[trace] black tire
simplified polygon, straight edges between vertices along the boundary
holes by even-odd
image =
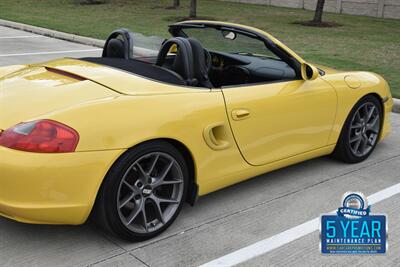
[[[373,95],[367,95],[358,101],[351,111],[347,118],[343,127],[338,141],[332,156],[337,159],[347,163],[358,163],[368,158],[375,148],[380,136],[382,127],[383,117],[382,105],[379,99]],[[373,105],[376,109],[377,113],[376,113],[379,117],[379,126],[377,122],[377,127],[373,134],[376,135],[376,140],[374,140],[373,144],[368,144],[368,151],[365,151],[365,153],[358,152],[351,144],[351,135],[356,138],[353,126],[356,119],[357,112],[361,112],[361,109],[367,107],[365,106],[372,108]],[[359,130],[361,135],[367,131],[365,125],[369,123],[366,121],[364,126]]]
[[[151,141],[137,146],[129,150],[117,160],[107,174],[98,194],[93,215],[95,222],[105,229],[123,239],[130,241],[140,241],[152,238],[158,235],[169,227],[179,214],[186,198],[189,178],[189,173],[184,159],[180,152],[173,146],[167,142],[161,141]],[[179,188],[179,194],[182,194],[181,198],[175,203],[169,205],[177,205],[177,207],[170,208],[168,221],[155,218],[153,221],[156,221],[162,225],[152,231],[146,230],[149,224],[142,222],[147,227],[142,230],[150,232],[143,232],[130,229],[131,225],[125,225],[124,221],[124,216],[120,207],[120,194],[126,173],[133,172],[132,167],[135,162],[141,162],[139,160],[147,155],[154,155],[151,153],[168,156],[175,160],[170,172],[179,166],[182,176],[182,187]],[[146,206],[149,201],[155,205],[162,206],[161,204],[155,204],[151,201],[144,196],[144,191],[140,192],[143,201],[145,212],[144,218],[148,214],[149,210]],[[136,196],[132,201],[131,206],[135,207],[136,203]],[[155,196],[158,189],[154,188],[151,194]],[[157,206],[153,206],[154,210],[150,207],[150,211],[156,212]],[[161,190],[164,186],[169,187],[168,183],[167,185],[160,184]],[[154,161],[161,161],[162,157],[158,157]],[[142,178],[136,177],[136,183]],[[142,217],[141,221],[146,221]],[[133,169],[139,169],[134,166]],[[128,175],[133,177],[136,175]],[[161,214],[160,218],[164,217]],[[183,193],[181,191],[183,186]]]

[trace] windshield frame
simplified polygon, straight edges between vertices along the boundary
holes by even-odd
[[[259,32],[244,28],[237,25],[227,25],[219,23],[207,22],[197,22],[192,21],[188,22],[183,22],[169,25],[169,30],[170,34],[174,37],[182,37],[187,38],[191,36],[187,36],[183,29],[188,28],[196,28],[200,29],[213,28],[219,31],[230,31],[244,35],[249,37],[255,39],[259,40],[264,43],[265,47],[269,50],[279,58],[290,66],[295,71],[297,78],[301,78],[301,64],[296,58],[289,54],[286,50],[282,48],[264,35],[260,34]]]

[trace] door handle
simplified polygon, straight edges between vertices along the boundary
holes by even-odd
[[[222,122],[218,123],[214,123],[208,126],[204,129],[203,134],[204,139],[208,146],[214,150],[221,150],[229,148],[231,144],[230,143],[227,139],[228,139],[227,132],[226,134],[225,124]]]
[[[250,111],[246,109],[237,109],[233,110],[231,115],[232,115],[233,120],[242,120],[248,118],[250,115]]]

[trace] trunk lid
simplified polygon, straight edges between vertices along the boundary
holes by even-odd
[[[40,66],[31,66],[0,78],[0,130],[4,130],[18,123],[23,122],[44,114],[73,105],[102,98],[115,96],[119,94],[85,78],[53,69]]]

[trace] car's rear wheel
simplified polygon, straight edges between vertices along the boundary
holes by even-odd
[[[109,172],[100,190],[96,205],[96,216],[100,223],[112,232],[125,239],[132,240],[143,240],[154,237],[169,227],[178,215],[186,197],[188,181],[188,170],[184,159],[178,150],[167,142],[156,141],[143,144],[127,152],[117,161]]]
[[[340,137],[333,154],[334,157],[348,163],[357,163],[367,159],[374,149],[379,139],[382,123],[382,108],[378,99],[371,95],[367,95],[358,102],[352,110],[346,121],[341,133]]]

